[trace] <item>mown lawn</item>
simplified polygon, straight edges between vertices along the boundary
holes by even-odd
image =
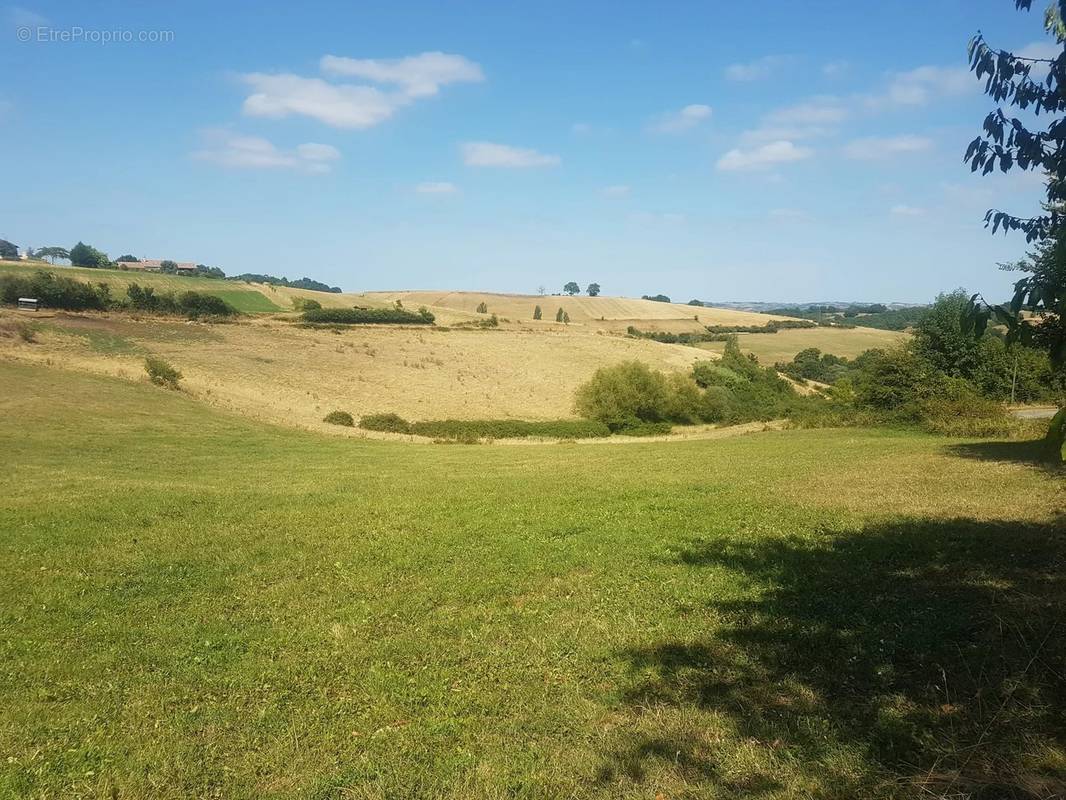
[[[1063,476],[1032,464],[1025,446],[961,442],[887,431],[788,431],[706,442],[617,445],[453,446],[361,442],[273,428],[221,414],[155,386],[0,364],[0,796],[157,798],[614,797],[666,798],[1051,797],[1066,791],[1066,535]]]
[[[152,287],[158,292],[173,292],[196,291],[221,297],[242,313],[274,312],[283,309],[258,291],[241,282],[231,282],[200,277],[172,275],[129,270],[95,269],[21,262],[0,261],[0,274],[7,272],[28,275],[38,271],[50,271],[57,275],[92,283],[107,283],[112,289],[112,297],[124,298],[127,286],[131,283]]]

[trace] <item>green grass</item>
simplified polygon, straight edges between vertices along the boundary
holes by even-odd
[[[37,263],[31,264],[20,262],[0,261],[0,274],[5,272],[28,274],[41,270],[50,271],[58,275],[94,283],[105,283],[112,287],[112,297],[122,298],[129,283],[137,283],[143,286],[151,286],[158,292],[196,291],[221,297],[240,311],[246,313],[272,312],[283,310],[258,290],[236,288],[247,284],[229,282],[199,277],[170,275],[156,273],[103,269],[95,269],[50,265]]]
[[[454,447],[362,441],[277,429],[213,411],[180,394],[151,386],[0,363],[0,793],[9,797],[298,798],[445,797],[824,798],[945,796],[1050,797],[1066,788],[1066,637],[1063,631],[1066,555],[1062,476],[1031,463],[1025,446],[939,439],[912,433],[877,431],[786,431],[708,442]]]

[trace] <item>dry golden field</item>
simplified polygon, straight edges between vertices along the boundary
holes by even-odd
[[[668,345],[569,326],[568,330],[469,330],[362,326],[340,332],[302,329],[281,317],[246,317],[232,324],[206,324],[117,314],[25,313],[4,309],[0,319],[0,359],[53,365],[144,381],[143,361],[148,354],[164,357],[184,374],[183,385],[192,397],[258,419],[337,433],[338,428],[320,423],[326,413],[337,408],[357,415],[392,411],[410,419],[485,418],[557,419],[572,417],[573,391],[600,366],[635,358],[663,370],[688,370],[695,361],[718,356],[691,347]],[[29,344],[13,333],[17,320],[30,321],[36,341]]]
[[[795,354],[806,348],[813,348],[842,357],[852,358],[869,349],[878,348],[887,349],[905,340],[910,335],[902,332],[857,327],[851,329],[833,328],[783,329],[774,334],[738,334],[738,340],[742,351],[754,354],[763,365],[769,366],[779,362],[791,361]],[[717,353],[722,353],[724,342],[706,342],[699,347]]]

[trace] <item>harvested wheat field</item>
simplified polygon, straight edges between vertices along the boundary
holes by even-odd
[[[532,322],[534,310],[539,304],[543,314],[543,322],[554,322],[557,311],[561,308],[569,315],[571,323],[607,330],[623,330],[630,325],[649,330],[668,330],[672,332],[697,331],[706,325],[738,325],[763,326],[773,320],[786,318],[750,312],[666,303],[622,297],[551,296],[454,291],[398,291],[394,292],[371,292],[353,296],[369,304],[390,305],[399,299],[405,307],[414,308],[424,305],[435,311],[439,309],[479,316],[475,311],[484,302],[488,313],[520,322]]]
[[[184,374],[183,386],[195,398],[258,419],[334,432],[339,429],[320,422],[326,413],[337,408],[358,415],[391,411],[413,420],[450,418],[555,419],[572,417],[573,391],[599,367],[634,358],[660,369],[686,371],[698,360],[717,357],[698,349],[581,330],[470,330],[361,326],[341,332],[303,329],[283,319],[261,318],[216,325],[116,315],[62,313],[34,316],[35,343],[27,343],[12,335],[0,337],[0,359],[53,365],[143,381],[145,355],[163,356]],[[27,318],[6,310],[0,313],[0,325]]]
[[[890,348],[906,340],[910,335],[904,332],[866,328],[834,328],[821,327],[802,329],[782,329],[775,333],[752,333],[738,334],[738,341],[742,351],[754,354],[764,366],[790,361],[799,351],[812,347],[841,357],[853,358],[866,350],[878,348],[885,349]],[[706,350],[719,353],[724,349],[724,342],[708,342],[697,345]]]

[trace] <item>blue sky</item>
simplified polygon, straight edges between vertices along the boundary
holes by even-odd
[[[452,3],[48,3],[4,8],[0,68],[0,236],[24,246],[70,245],[82,238],[109,253],[202,262],[228,271],[310,276],[351,290],[437,288],[530,292],[597,280],[607,294],[667,293],[675,299],[921,301],[960,285],[1001,298],[1010,281],[995,265],[1025,253],[1019,236],[991,237],[982,227],[982,212],[993,204],[1021,214],[1037,210],[1041,187],[1038,175],[971,176],[960,157],[990,106],[965,68],[965,43],[979,27],[992,44],[1040,55],[1049,47],[1039,12],[1017,13],[1009,0],[940,0],[888,3],[811,0],[803,3],[456,2]]]

